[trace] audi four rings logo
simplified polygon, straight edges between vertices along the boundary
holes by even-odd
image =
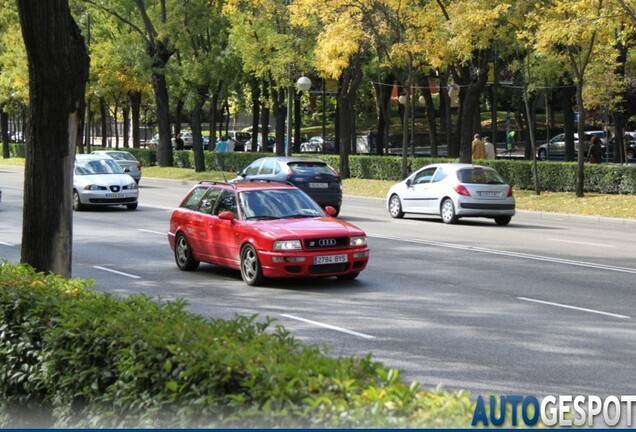
[[[318,245],[322,247],[333,246],[335,246],[337,242],[336,241],[335,239],[321,239],[318,241]]]

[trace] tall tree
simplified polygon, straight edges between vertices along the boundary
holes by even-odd
[[[83,37],[71,14],[67,0],[17,0],[20,21],[29,64],[30,107],[28,121],[30,127],[26,147],[24,200],[21,263],[29,264],[39,271],[52,272],[67,277],[71,275],[72,265],[72,214],[71,199],[74,153],[77,141],[81,139],[81,121],[84,110],[84,92],[88,76],[89,60]],[[55,37],[43,37],[43,35],[55,35]]]

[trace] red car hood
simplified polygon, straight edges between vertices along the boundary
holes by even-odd
[[[250,226],[260,231],[261,235],[268,236],[275,238],[305,236],[353,236],[366,235],[362,230],[343,220],[331,217],[322,217],[318,218],[302,218],[249,222]]]

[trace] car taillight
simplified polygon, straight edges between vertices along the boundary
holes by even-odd
[[[456,192],[460,195],[467,196],[471,196],[470,192],[462,185],[460,184],[461,185],[456,185],[454,188],[455,192]]]
[[[507,197],[512,197],[513,195],[513,190],[512,186],[509,186],[508,193],[507,192]]]

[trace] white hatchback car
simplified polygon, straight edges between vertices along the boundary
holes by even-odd
[[[88,206],[101,206],[124,205],[130,210],[135,210],[138,205],[138,199],[139,193],[137,184],[131,176],[125,173],[115,160],[107,156],[79,154],[75,158],[73,184],[73,210],[79,211]]]
[[[462,217],[478,217],[493,218],[497,225],[507,225],[515,213],[515,201],[512,187],[506,183],[494,169],[485,166],[455,163],[441,164],[424,166],[404,180],[392,186],[386,196],[387,208],[392,218],[401,218],[407,213],[440,215],[444,223],[452,224]]]

